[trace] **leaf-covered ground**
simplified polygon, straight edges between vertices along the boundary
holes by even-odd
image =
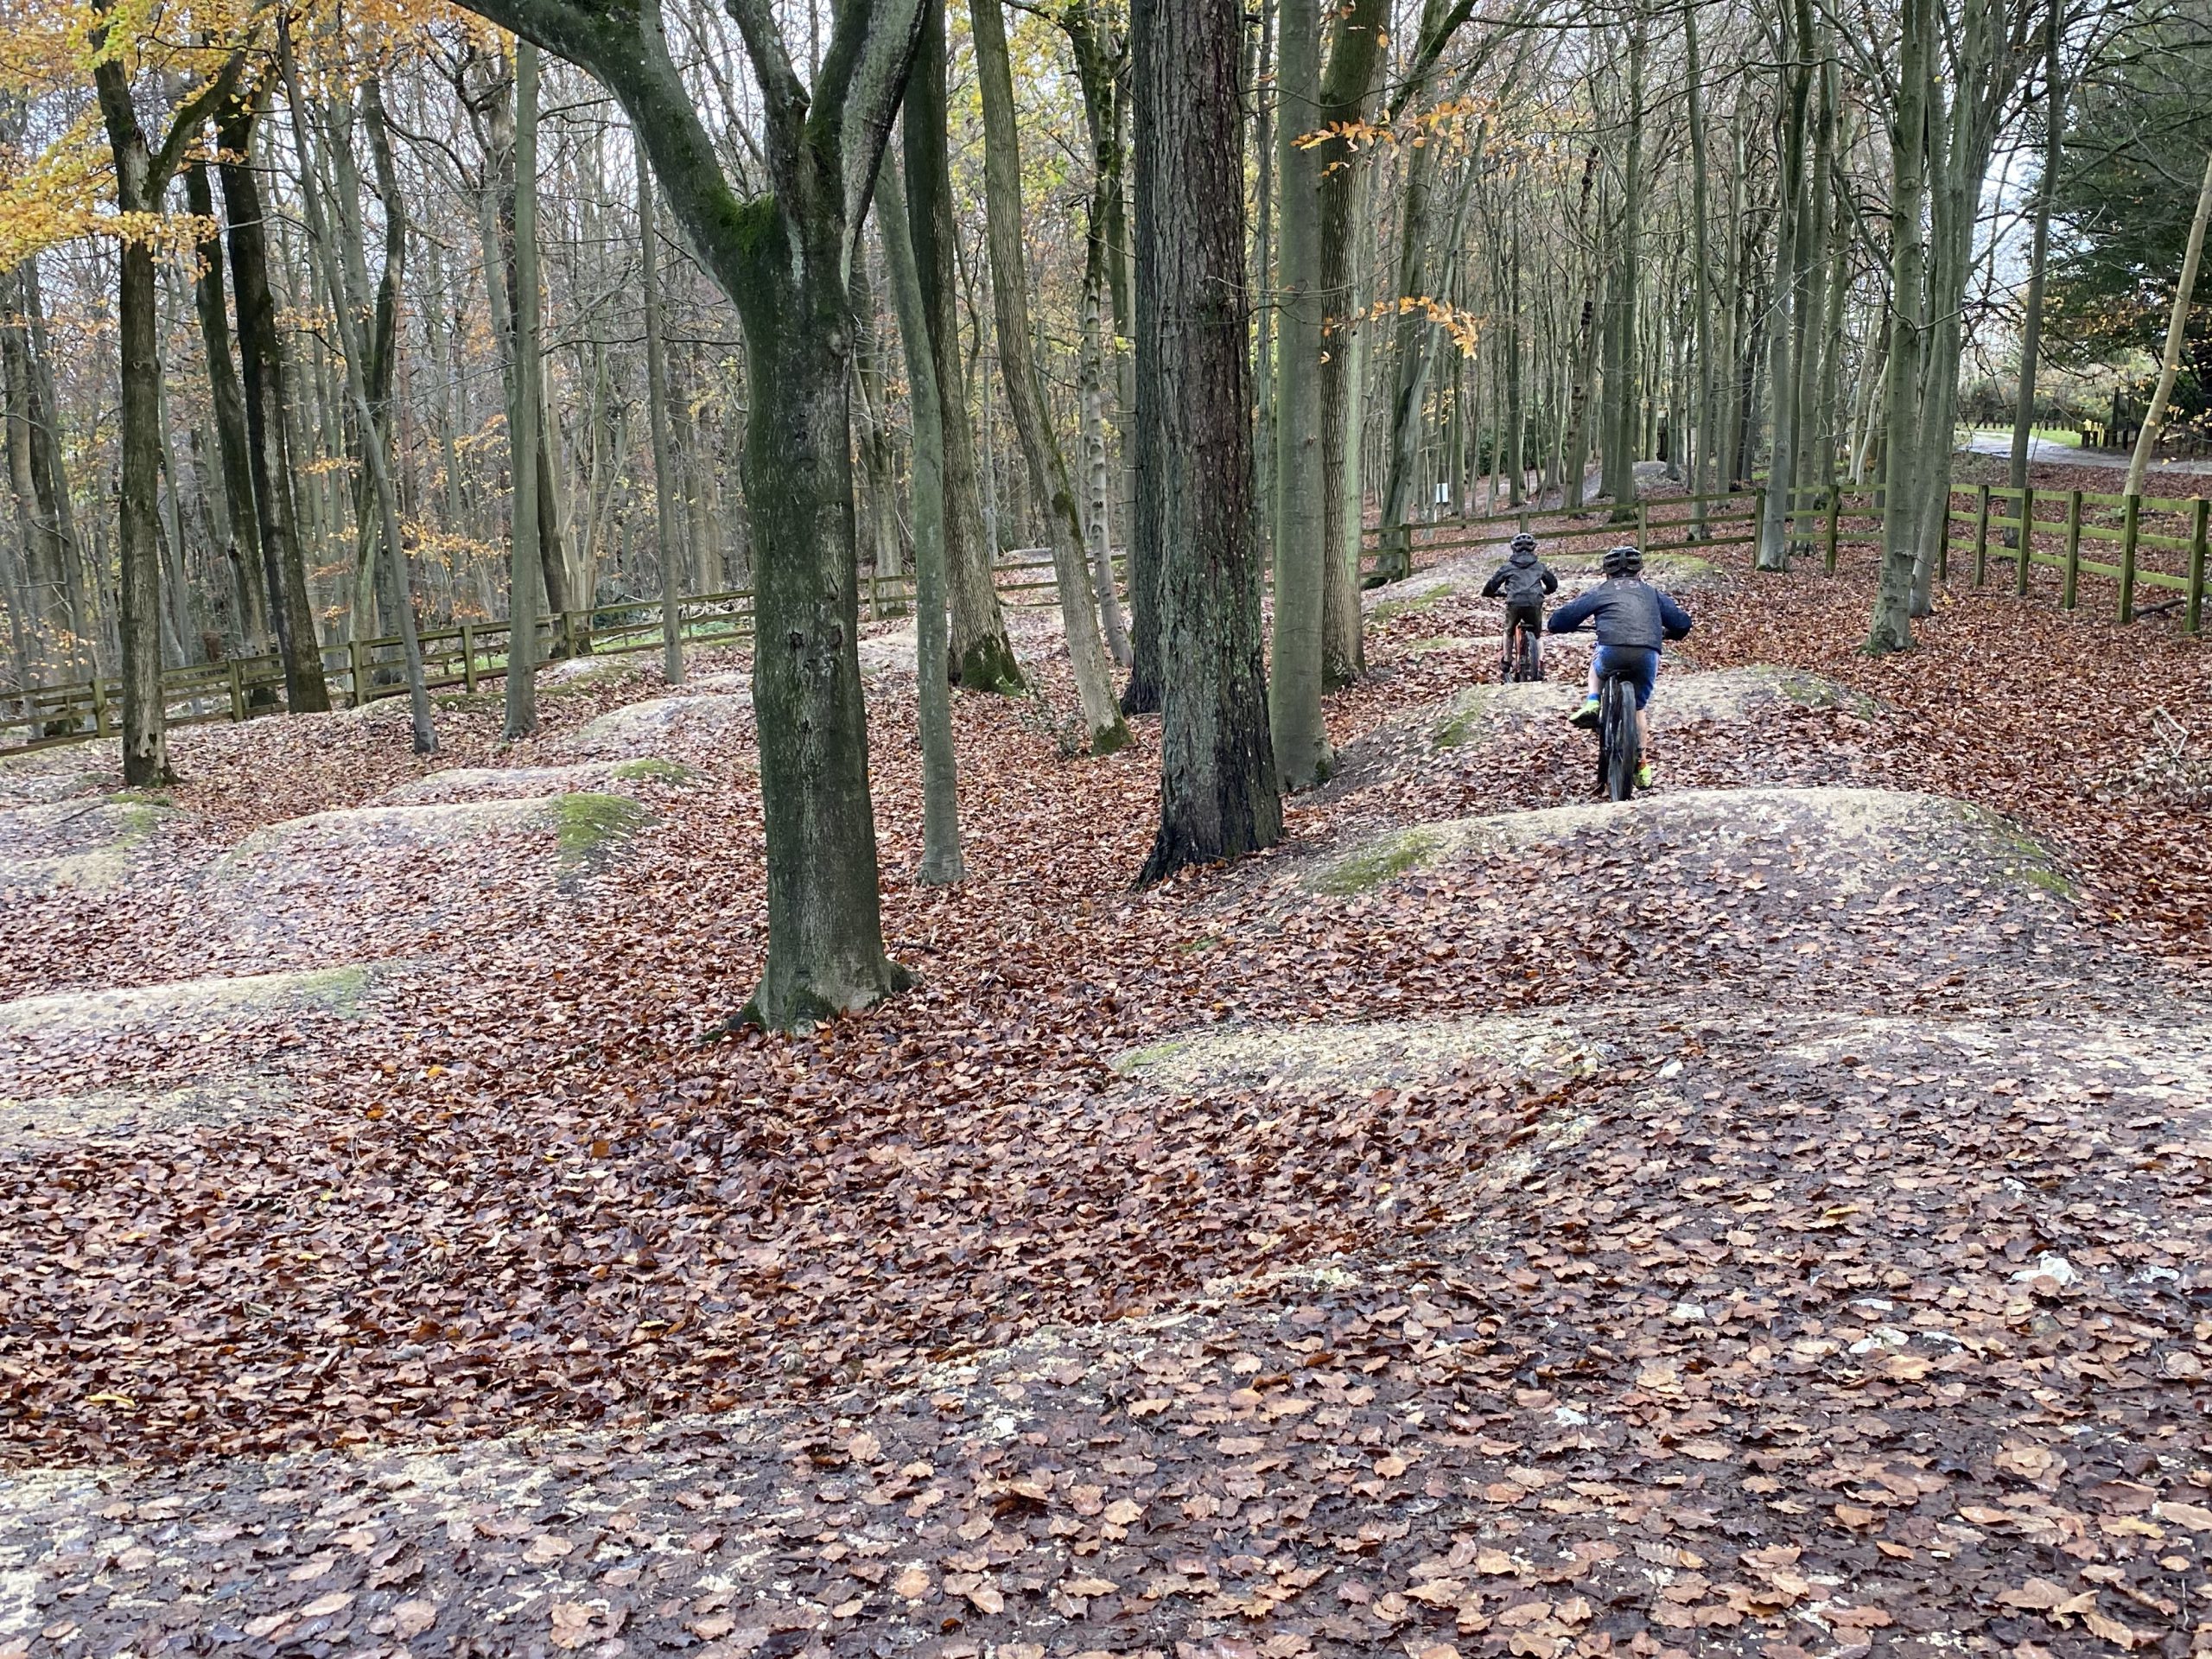
[[[1872,571],[1849,560],[1840,578],[1698,579],[1698,628],[1669,678],[1707,718],[1661,724],[1662,791],[1629,810],[1589,807],[1590,741],[1548,717],[1463,717],[1493,663],[1498,618],[1465,581],[1376,594],[1369,677],[1332,700],[1345,779],[1293,806],[1288,845],[1242,867],[1130,893],[1152,823],[1154,722],[1125,755],[1067,763],[1031,704],[957,698],[970,880],[920,890],[911,678],[871,681],[887,931],[918,990],[806,1039],[723,1033],[760,964],[760,820],[746,725],[627,710],[664,695],[645,671],[569,682],[536,743],[502,748],[493,707],[448,710],[445,756],[417,762],[391,712],[183,734],[173,814],[119,887],[0,892],[0,992],[56,999],[1,1025],[0,1651],[323,1653],[1262,1654],[2189,1650],[2212,1589],[2212,1446],[2202,1426],[2212,1007],[2202,999],[2211,884],[2187,772],[2212,739],[2203,655],[2159,620],[2130,629],[1961,592],[1902,659],[1857,658]],[[435,769],[614,761],[611,732],[664,763],[607,785],[644,814],[493,813],[466,836],[276,827],[317,813],[507,792],[410,781]],[[109,1017],[97,988],[362,966],[341,996],[148,991]],[[0,784],[41,810],[111,786],[23,779]],[[276,893],[283,925],[240,917]]]

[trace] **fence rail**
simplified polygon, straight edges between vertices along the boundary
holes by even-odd
[[[2116,583],[2116,619],[2128,624],[2146,610],[2181,610],[2186,631],[2196,633],[2202,625],[2208,577],[2208,521],[2212,502],[2200,497],[2172,498],[1981,485],[1954,489],[1937,547],[1937,579],[1948,582],[1951,555],[1970,557],[1974,588],[1988,585],[1993,562],[2010,566],[2016,594],[2029,595],[2034,569],[2055,570],[2061,608],[2077,609],[2084,575]],[[1638,505],[1632,518],[1603,505],[1582,509],[1530,509],[1411,525],[1400,538],[1374,529],[1363,535],[1362,575],[1373,581],[1410,574],[1418,554],[1492,545],[1505,529],[1543,529],[1555,539],[1615,537],[1650,551],[1687,551],[1755,543],[1767,493],[1762,486],[1731,493],[1667,497]],[[1789,540],[1800,556],[1818,549],[1825,571],[1833,575],[1843,546],[1880,546],[1883,509],[1880,487],[1840,486],[1795,489],[1789,503]],[[2117,547],[2117,563],[2083,555],[2083,543]],[[2137,602],[2145,588],[2178,595],[2149,607]]]
[[[118,730],[121,682],[111,676],[0,693],[0,753],[22,752],[108,736]],[[171,728],[245,719],[282,709],[283,684],[281,659],[267,653],[164,669],[162,691],[167,723]],[[565,655],[618,656],[661,649],[664,635],[658,600],[622,601],[541,619],[537,629],[539,662],[558,646]],[[488,620],[417,630],[426,685],[433,693],[476,694],[486,682],[505,677],[511,630],[505,620]],[[353,706],[408,695],[401,641],[396,635],[323,645],[320,657],[334,698]],[[679,632],[687,648],[736,644],[752,637],[753,620],[752,589],[685,595],[678,601]],[[1014,550],[994,566],[995,582],[1008,607],[1037,607],[1055,602],[1052,569],[1045,550]],[[913,575],[884,576],[870,572],[864,578],[861,600],[870,618],[899,613],[913,602]]]
[[[1937,548],[1937,579],[1948,582],[1951,555],[1971,558],[1974,587],[1987,586],[1993,563],[2010,566],[2015,594],[2027,596],[2035,569],[2056,572],[2058,604],[2075,610],[2085,575],[2117,584],[2116,619],[2128,624],[2145,611],[2180,610],[2189,632],[2202,626],[2208,576],[2208,501],[2202,498],[2168,498],[1984,485],[1953,490]],[[1363,579],[1382,582],[1411,574],[1422,556],[1496,544],[1502,531],[1540,529],[1556,539],[1630,540],[1647,552],[1694,552],[1757,543],[1768,492],[1757,488],[1640,501],[1630,513],[1608,507],[1522,509],[1363,532],[1359,558]],[[119,681],[109,677],[0,693],[0,753],[17,752],[109,735],[116,730]],[[164,670],[162,684],[169,726],[243,720],[282,706],[281,662],[268,654]],[[1789,504],[1789,541],[1800,557],[1817,553],[1831,575],[1845,546],[1881,545],[1881,489],[1840,485],[1793,490]],[[614,603],[543,620],[539,626],[541,661],[556,643],[569,654],[619,655],[660,649],[664,633],[658,600]],[[488,620],[418,632],[428,687],[473,694],[505,672],[508,623]],[[379,637],[322,647],[324,674],[353,706],[407,693],[398,638]],[[738,643],[753,634],[753,592],[737,589],[684,596],[678,605],[680,634],[687,646]],[[1052,569],[1044,549],[1014,550],[995,565],[995,584],[1009,606],[1045,607],[1055,603]],[[868,614],[881,617],[912,604],[912,575],[870,575],[865,581]],[[2118,548],[2117,563],[2083,555],[2084,545]],[[2137,599],[2146,588],[2177,595],[2145,607]]]

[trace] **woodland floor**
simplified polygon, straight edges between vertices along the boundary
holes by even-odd
[[[749,715],[734,659],[701,659],[678,706],[645,668],[577,670],[546,690],[544,736],[505,748],[489,700],[445,709],[435,761],[410,757],[401,708],[180,734],[175,791],[118,801],[83,751],[1,767],[0,1205],[0,1655],[162,1653],[1246,1656],[2191,1652],[2211,1602],[2212,864],[2204,855],[2212,707],[2202,648],[2175,633],[1955,588],[1906,657],[1859,658],[1872,569],[1848,550],[1842,574],[1759,579],[1676,565],[1699,626],[1660,686],[1661,788],[1627,808],[1591,803],[1592,742],[1560,722],[1557,688],[1489,691],[1498,621],[1476,558],[1374,594],[1369,677],[1331,700],[1342,777],[1295,804],[1281,850],[1133,895],[1154,814],[1157,721],[1109,760],[1065,762],[1029,703],[956,698],[969,880],[920,889],[912,677],[887,647],[870,690],[887,932],[918,990],[800,1039],[723,1033],[761,963],[760,835]],[[1065,664],[1032,645],[1063,704]]]

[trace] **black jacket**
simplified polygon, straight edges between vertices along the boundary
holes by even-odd
[[[1636,576],[1611,578],[1554,612],[1547,622],[1547,632],[1565,632],[1575,630],[1593,618],[1599,645],[1657,650],[1664,640],[1680,639],[1692,629],[1692,618],[1668,595]]]
[[[1484,598],[1495,598],[1503,594],[1510,605],[1540,609],[1544,595],[1557,592],[1558,582],[1555,574],[1540,561],[1533,550],[1513,552],[1488,581],[1481,594]]]

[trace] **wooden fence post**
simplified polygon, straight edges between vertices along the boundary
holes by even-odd
[[[1649,538],[1649,524],[1648,503],[1640,497],[1637,502],[1637,545],[1640,552],[1650,551]]]
[[[111,734],[111,726],[108,719],[105,694],[99,680],[96,675],[90,683],[96,735],[104,738]]]
[[[1973,586],[1978,589],[1985,584],[1989,518],[1992,493],[1990,486],[1984,484],[1979,486],[1974,547]],[[1948,514],[1944,539],[1948,540]]]
[[[576,626],[576,613],[564,611],[562,614],[562,625],[566,651],[569,657],[574,658],[578,653],[578,634]]]
[[[357,639],[348,640],[348,647],[353,706],[357,709],[365,706],[365,679],[362,642]]]
[[[2070,611],[2075,607],[2077,601],[2083,492],[2078,488],[2069,491],[2061,601],[2062,609]]]
[[[2017,537],[2018,543],[2015,590],[2017,597],[2025,597],[2029,592],[2034,517],[2035,490],[2031,484],[2023,487],[2018,505],[2018,521]]]
[[[1841,485],[1833,485],[1827,493],[1827,509],[1825,529],[1824,570],[1826,575],[1834,575],[1838,561]]]
[[[2124,625],[2133,621],[2141,499],[2140,495],[2130,495],[2126,499],[2123,530],[2119,607],[2119,620]]]
[[[2212,515],[2212,502],[2200,496],[2194,503],[2185,606],[2185,628],[2191,635],[2199,632],[2202,610],[2208,550],[2208,517]]]
[[[459,626],[465,692],[474,695],[477,689],[477,677],[473,625],[464,620]]]
[[[228,687],[231,707],[231,717],[233,722],[242,722],[245,717],[245,695],[239,663],[233,658],[226,662]]]

